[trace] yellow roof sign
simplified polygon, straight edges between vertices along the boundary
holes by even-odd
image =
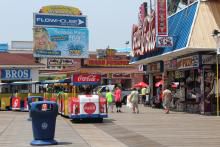
[[[62,5],[50,5],[48,6],[44,6],[40,9],[39,13],[44,13],[53,14],[57,14],[72,15],[82,15],[81,11],[79,11],[81,10],[75,7],[66,6]]]

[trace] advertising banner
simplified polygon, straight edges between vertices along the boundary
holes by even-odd
[[[167,36],[168,34],[168,27],[167,12],[167,0],[157,0],[156,3],[157,15],[156,13],[157,18],[156,21],[157,31],[157,35],[160,36]]]
[[[88,58],[88,41],[89,43],[88,36],[88,29],[86,28],[35,28],[33,29],[34,39],[34,48],[33,46],[34,57],[51,57],[80,58]]]
[[[87,20],[86,16],[81,16],[83,15],[78,16],[74,15],[75,16],[67,15],[61,15],[55,14],[57,15],[51,14],[46,14],[34,13],[34,27],[60,27],[65,28],[63,27],[72,28],[77,27],[75,28],[83,27],[87,27]]]
[[[30,80],[31,78],[31,70],[29,69],[16,69],[12,68],[14,69],[2,69],[1,72],[1,79],[4,80]]]
[[[12,100],[12,110],[16,110],[20,109],[20,97],[13,97]]]
[[[97,84],[101,82],[101,75],[99,74],[74,74],[72,77],[73,86],[74,85],[92,84],[90,85],[94,84]]]

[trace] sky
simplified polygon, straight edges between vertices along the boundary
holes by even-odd
[[[1,20],[0,27],[0,43],[7,43],[11,44],[11,41],[33,41],[33,14],[38,12],[42,6],[51,5],[63,5],[77,7],[82,11],[83,15],[87,15],[89,34],[89,51],[94,51],[97,49],[104,49],[108,46],[111,48],[123,48],[131,46],[131,36],[132,25],[138,23],[138,18],[139,6],[144,2],[149,0],[18,0],[0,0],[0,16]],[[125,45],[126,40],[130,42],[128,46]]]

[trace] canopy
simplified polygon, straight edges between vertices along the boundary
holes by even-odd
[[[179,86],[179,82],[172,82],[171,88],[172,87],[173,88],[177,88]]]
[[[136,84],[135,83],[134,87],[140,87],[140,88],[144,87],[148,87],[149,85],[144,82],[140,82]]]
[[[164,82],[165,81],[161,80],[160,81],[155,83],[155,87],[159,87],[159,86],[164,84]]]

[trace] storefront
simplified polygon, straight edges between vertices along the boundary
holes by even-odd
[[[150,63],[146,65],[146,75],[149,76],[149,82],[148,82],[150,86],[151,91],[151,95],[149,96],[154,97],[157,95],[157,89],[160,87],[160,83],[159,85],[155,84],[162,81],[163,79],[163,62],[161,61],[158,62]],[[161,83],[162,86],[164,84],[162,83]]]
[[[2,93],[13,93],[17,92],[22,93],[35,92],[39,92],[39,85],[33,84],[31,83],[34,81],[38,81],[39,79],[39,69],[45,67],[45,65],[40,63],[36,62],[34,57],[30,54],[22,53],[9,53],[5,52],[0,54],[0,58],[1,66],[0,64],[1,69],[0,82],[5,83],[7,83],[3,86],[1,86],[0,91]],[[9,83],[14,83],[12,84],[7,84]]]
[[[188,5],[186,8],[179,11],[168,17],[168,32],[164,38],[172,40],[172,44],[164,44],[161,47],[161,43],[158,37],[160,37],[158,33],[157,23],[153,24],[155,16],[157,21],[159,13],[154,16],[154,11],[145,15],[148,19],[147,25],[153,25],[148,29],[145,30],[151,34],[150,38],[144,38],[144,34],[139,34],[138,31],[145,27],[145,21],[140,27],[141,29],[133,29],[132,34],[132,39],[133,43],[132,50],[133,57],[130,63],[137,64],[144,64],[148,66],[153,63],[161,61],[164,61],[164,72],[157,74],[149,74],[149,82],[154,84],[159,80],[161,75],[164,85],[168,85],[173,84],[176,100],[178,104],[176,108],[179,111],[183,111],[193,113],[209,114],[216,110],[216,99],[210,98],[211,92],[215,83],[214,76],[216,72],[216,57],[212,55],[216,53],[216,42],[212,36],[206,34],[211,34],[216,27],[220,25],[220,21],[216,17],[220,12],[220,6],[218,2],[202,1],[196,1]],[[214,10],[210,12],[210,6]],[[213,93],[211,97],[215,97]],[[150,46],[145,46],[146,43]],[[148,72],[149,68],[145,71]],[[154,34],[155,30],[157,34]],[[156,25],[156,29],[154,29]]]
[[[217,101],[216,96],[216,92],[213,92],[216,90],[214,84],[215,86],[216,78],[216,55],[214,54],[210,54],[208,55],[203,55],[201,56],[202,72],[203,77],[202,75],[203,82],[201,85],[201,89],[203,97],[202,96],[201,105],[201,113],[204,114],[215,114],[217,110],[216,111]]]

